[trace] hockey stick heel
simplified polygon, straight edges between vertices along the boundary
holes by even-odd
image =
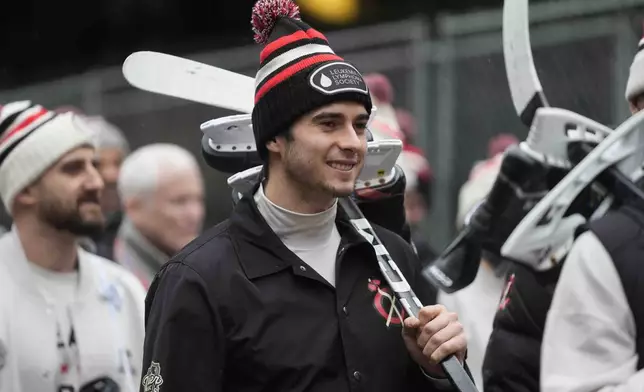
[[[377,236],[374,230],[364,216],[359,208],[350,197],[339,198],[340,205],[348,216],[352,225],[373,247],[378,261],[379,267],[383,276],[408,314],[418,318],[419,312],[423,305],[413,291],[402,273],[391,257],[387,250]],[[453,354],[452,355],[441,362],[441,366],[453,386],[460,392],[479,392],[464,368]]]

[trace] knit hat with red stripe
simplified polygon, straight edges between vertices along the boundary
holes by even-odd
[[[253,8],[251,25],[255,34],[254,39],[259,44],[265,45],[260,55],[260,66],[255,79],[255,104],[252,115],[253,130],[259,154],[265,161],[267,156],[266,143],[278,135],[287,131],[298,118],[320,107],[337,102],[349,101],[363,104],[370,115],[372,104],[368,88],[361,74],[356,68],[334,53],[324,35],[306,24],[299,17],[299,8],[290,0],[259,0]]]
[[[35,181],[50,167],[54,164],[65,154],[75,148],[84,145],[92,145],[92,134],[86,131],[78,117],[72,113],[57,114],[29,101],[20,101],[4,105],[0,110],[0,197],[7,211],[10,215],[14,199],[17,194]]]

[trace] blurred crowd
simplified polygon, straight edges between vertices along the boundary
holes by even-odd
[[[487,148],[452,137],[457,147],[454,168],[458,189],[440,189],[420,130],[428,128],[402,105],[388,76],[378,73],[364,74],[333,51],[324,34],[301,20],[297,5],[289,0],[260,0],[254,5],[251,20],[254,41],[263,46],[254,84],[254,106],[250,117],[235,116],[225,130],[235,132],[244,120],[252,131],[261,167],[245,184],[253,183],[253,194],[221,189],[220,194],[231,195],[229,217],[214,227],[206,227],[206,214],[215,203],[203,170],[217,170],[206,149],[226,151],[209,139],[188,141],[203,149],[201,158],[178,144],[156,142],[134,148],[130,130],[116,126],[117,119],[72,106],[48,107],[33,101],[0,102],[0,269],[0,392],[324,391],[472,391],[471,383],[485,392],[636,392],[644,386],[644,309],[640,306],[644,236],[641,150],[621,142],[599,150],[616,139],[639,142],[644,106],[644,38],[639,42],[624,94],[632,117],[614,130],[573,112],[532,107],[547,105],[537,90],[520,117],[534,129],[561,127],[556,142],[533,132],[524,144],[506,128],[487,140]],[[557,184],[574,185],[579,194],[536,217],[531,237],[516,247],[537,259],[534,265],[499,250],[518,223]],[[359,175],[370,140],[400,139],[400,153],[394,187],[381,177],[379,185],[360,189]],[[433,195],[455,193],[453,225],[460,234],[447,250],[438,249],[428,233],[451,229],[431,221],[436,208]],[[484,105],[458,105],[458,122],[440,131],[467,129],[459,135],[476,141]],[[577,151],[602,170],[572,172]],[[226,168],[249,165],[251,150],[234,146],[231,155],[244,152],[244,160],[226,159]],[[458,84],[469,93],[465,72],[459,72]],[[474,77],[497,83],[477,69]],[[164,119],[184,120],[170,111]],[[481,149],[481,156],[466,156]]]

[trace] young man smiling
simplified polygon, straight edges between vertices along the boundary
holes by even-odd
[[[148,370],[142,379],[142,391],[371,391],[450,390],[450,386],[437,363],[452,353],[463,359],[467,344],[456,316],[441,306],[426,306],[417,318],[407,317],[380,273],[374,249],[351,225],[338,204],[338,198],[351,195],[367,150],[366,127],[372,107],[368,89],[357,69],[332,52],[324,36],[298,19],[297,7],[289,1],[262,0],[254,6],[253,19],[257,43],[265,43],[257,76],[253,126],[258,151],[265,162],[265,179],[239,202],[230,218],[200,236],[166,264],[151,285],[146,302],[147,326],[143,366]],[[411,247],[400,237],[380,227],[374,229],[422,301],[431,295],[419,272],[419,264]]]

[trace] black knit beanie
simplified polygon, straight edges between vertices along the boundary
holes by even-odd
[[[278,135],[288,130],[297,119],[317,108],[336,102],[351,101],[363,104],[368,113],[371,114],[372,104],[368,88],[361,74],[356,68],[334,53],[324,35],[300,20],[298,7],[290,0],[260,0],[253,6],[252,21],[255,42],[265,45],[260,55],[260,66],[255,79],[255,103],[252,115],[253,129],[258,153],[265,162],[267,158],[266,143]]]

